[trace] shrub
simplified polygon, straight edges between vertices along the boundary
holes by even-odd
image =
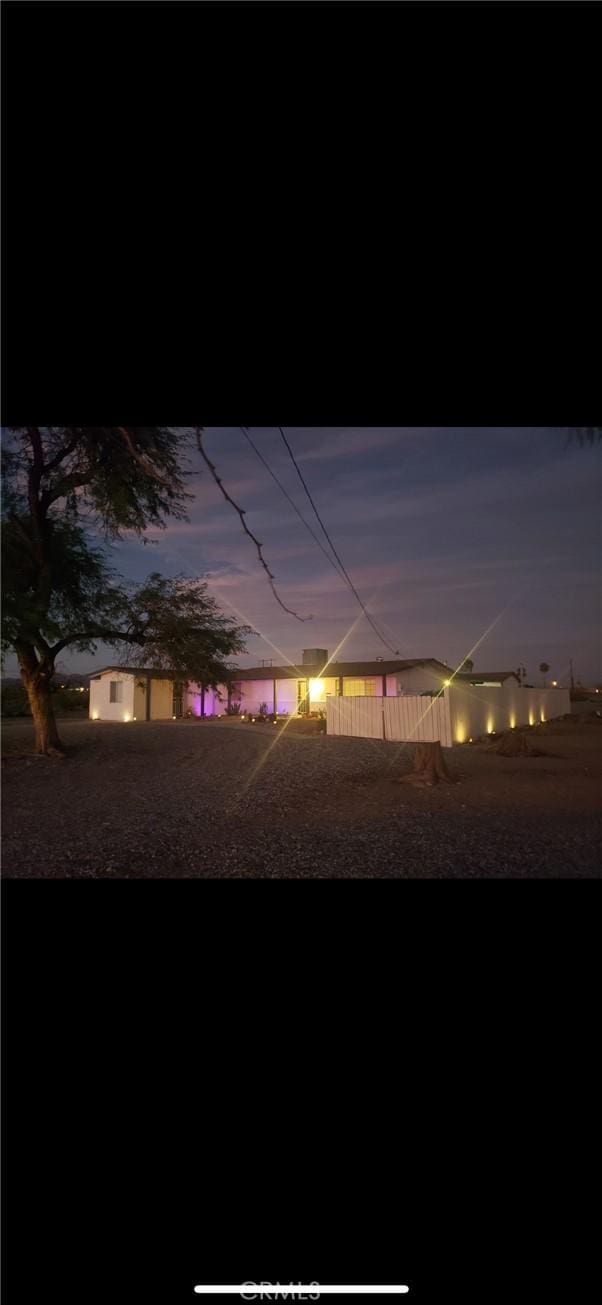
[[[21,717],[27,717],[31,715],[26,692],[24,686],[20,684],[3,684],[1,692],[1,708],[2,716],[10,718]]]
[[[241,709],[241,703],[233,703],[228,707],[226,709],[226,716],[236,716],[240,715]]]

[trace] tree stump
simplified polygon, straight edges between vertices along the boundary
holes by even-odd
[[[507,757],[528,756],[535,757],[543,755],[538,749],[533,746],[525,735],[515,730],[511,730],[504,733],[499,741],[498,741],[487,750]]]
[[[433,786],[441,782],[452,782],[445,761],[440,742],[417,744],[414,753],[414,773],[404,776],[401,782],[407,782],[429,786]]]

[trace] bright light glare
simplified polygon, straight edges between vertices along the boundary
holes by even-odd
[[[320,701],[324,701],[325,697],[325,683],[320,677],[309,680],[309,692],[310,702]]]
[[[129,722],[130,720],[130,714],[128,713],[124,713],[123,718],[124,722]]]

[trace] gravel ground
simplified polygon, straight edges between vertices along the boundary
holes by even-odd
[[[34,757],[30,724],[21,720],[4,723],[3,802],[3,873],[5,877],[432,878],[466,877],[575,878],[599,877],[601,833],[602,720],[556,722],[536,729],[538,744],[548,756],[510,759],[489,755],[481,744],[453,749],[445,755],[456,783],[427,790],[398,782],[411,768],[412,748],[377,741],[323,736],[293,737],[267,726],[247,726],[237,721],[109,724],[89,721],[61,722],[61,734],[70,751],[65,761]]]

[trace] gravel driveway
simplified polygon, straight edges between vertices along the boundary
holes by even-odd
[[[397,782],[411,767],[411,748],[377,741],[323,736],[298,737],[239,722],[94,723],[86,721],[60,723],[69,756],[61,761],[33,757],[29,722],[11,721],[4,725],[3,802],[3,875],[10,877],[221,877],[245,878],[590,877],[597,875],[602,827],[599,809],[602,731],[593,722],[545,727],[537,735],[551,755],[535,759],[507,759],[486,754],[484,748],[455,748],[445,756],[457,784],[424,790]]]

